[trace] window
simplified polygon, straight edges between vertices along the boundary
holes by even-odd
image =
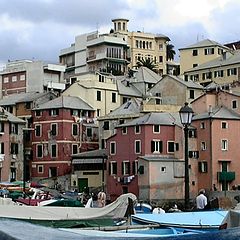
[[[163,56],[159,56],[159,62],[162,63],[163,61]]]
[[[112,102],[115,103],[116,103],[116,93],[112,93]]]
[[[127,134],[127,127],[123,126],[125,127],[122,127],[122,134],[125,135]]]
[[[135,153],[137,154],[141,153],[141,140],[135,140]]]
[[[10,133],[17,134],[18,134],[18,124],[14,123],[10,123]]]
[[[97,109],[97,115],[98,117],[101,116],[101,109]]]
[[[38,173],[44,173],[44,166],[42,165],[38,165],[37,168]]]
[[[221,142],[221,150],[226,151],[228,150],[228,140],[224,139],[222,139]]]
[[[206,55],[210,55],[214,54],[214,48],[208,48],[204,49],[205,56]]]
[[[0,133],[3,134],[4,132],[4,125],[5,127],[4,122],[0,122]]]
[[[236,75],[237,75],[237,68],[230,68],[232,69],[227,69],[227,76]]]
[[[17,80],[17,76],[12,76],[12,82],[16,82]]]
[[[52,158],[56,158],[57,156],[57,145],[56,144],[52,144],[51,147],[51,156]]]
[[[197,49],[193,49],[192,54],[193,56],[197,56],[198,54],[198,50]]]
[[[202,80],[211,79],[212,79],[212,73],[210,72],[206,72],[208,73],[202,73]]]
[[[79,116],[79,110],[75,109],[71,109],[71,115],[74,116]]]
[[[236,109],[238,107],[237,104],[237,100],[232,100],[232,109]]]
[[[221,55],[223,54],[223,49],[218,48],[218,54]]]
[[[203,129],[205,129],[205,122],[201,122],[200,124],[200,128]]]
[[[189,92],[190,96],[189,95],[190,99],[194,99],[195,95],[194,97],[194,90],[190,90]]]
[[[162,141],[158,140],[152,140],[151,143],[151,152],[154,153],[162,153],[163,149],[163,145]]]
[[[20,77],[20,81],[24,81],[25,79],[25,74],[21,74]]]
[[[52,116],[58,116],[59,114],[59,109],[52,109],[49,111],[49,115]]]
[[[204,173],[206,173],[208,170],[208,166],[206,161],[201,161],[203,162],[199,162],[198,166],[199,170],[199,172]]]
[[[168,141],[168,153],[174,153],[174,149],[175,143],[172,141]]]
[[[109,174],[112,175],[117,175],[117,162],[115,161],[111,161],[110,163]]]
[[[161,167],[160,169],[162,173],[166,173],[166,167]]]
[[[179,143],[175,143],[175,151],[179,151]]]
[[[73,136],[77,136],[78,134],[78,124],[72,124],[72,134]]]
[[[9,77],[4,77],[3,79],[3,83],[8,83],[9,81]]]
[[[223,129],[227,129],[228,127],[228,126],[227,122],[221,122],[221,128]]]
[[[41,125],[35,125],[35,135],[36,137],[40,137],[42,134],[42,132],[41,127],[42,129]]]
[[[159,44],[159,50],[163,50],[163,44],[161,44],[163,43]]]
[[[224,71],[222,70],[217,70],[219,71],[214,71],[214,78],[223,77],[224,73]]]
[[[139,48],[139,42],[140,41],[136,40],[136,48]]]
[[[153,125],[153,133],[160,133],[160,125]]]
[[[0,153],[3,154],[4,154],[4,142],[1,142],[0,147]]]
[[[189,129],[188,133],[188,137],[191,138],[196,138],[197,137],[197,133],[196,129]]]
[[[115,155],[116,153],[116,142],[110,142],[110,155]]]
[[[18,148],[18,143],[11,143],[11,154],[18,154],[19,146]]]
[[[87,126],[86,132],[87,130],[87,137],[92,137],[93,133],[92,135],[92,128],[88,127]]]
[[[136,125],[135,128],[135,134],[140,134],[141,132],[141,126],[140,125]]]
[[[199,157],[199,151],[189,151],[189,158],[193,158],[198,159]]]
[[[51,136],[56,136],[57,134],[57,124],[56,123],[52,123],[51,126]]]
[[[101,101],[101,91],[97,91],[97,101]]]
[[[206,149],[206,142],[201,142],[201,150],[205,151]]]
[[[193,68],[197,67],[199,65],[197,64],[193,64]]]
[[[122,174],[125,175],[129,175],[130,173],[130,162],[128,161],[123,161],[122,164]]]
[[[35,112],[35,116],[38,117],[42,115],[42,111],[40,110],[36,110]]]
[[[72,154],[77,154],[78,152],[78,144],[72,144]]]
[[[38,158],[42,158],[43,156],[43,145],[42,144],[38,144],[37,146],[36,144],[37,150],[36,157]]]
[[[103,126],[104,131],[105,130],[109,130],[110,129],[109,126],[109,121],[104,121]]]
[[[161,105],[162,103],[162,99],[160,98],[156,99],[155,100],[155,104],[157,105]]]

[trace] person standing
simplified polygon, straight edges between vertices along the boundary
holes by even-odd
[[[203,194],[205,194],[205,190],[203,189],[202,188],[199,192],[199,194],[196,198],[196,201],[197,209],[202,210],[206,207],[207,203],[207,197]]]

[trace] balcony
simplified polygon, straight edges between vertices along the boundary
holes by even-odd
[[[230,182],[234,180],[235,180],[235,172],[217,172],[217,177],[219,182],[223,182],[227,181],[225,182]]]

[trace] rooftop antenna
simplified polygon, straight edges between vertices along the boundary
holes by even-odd
[[[99,22],[97,22],[96,25],[97,33],[99,30]]]

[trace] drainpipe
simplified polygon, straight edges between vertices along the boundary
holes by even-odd
[[[210,131],[209,130],[210,138],[210,170],[209,168],[210,172],[210,177],[211,175],[210,182],[210,189],[212,188],[213,184],[213,162],[212,164],[213,158],[212,143],[212,123],[213,119],[211,117],[212,111],[212,107],[213,106],[209,105],[209,115]]]

